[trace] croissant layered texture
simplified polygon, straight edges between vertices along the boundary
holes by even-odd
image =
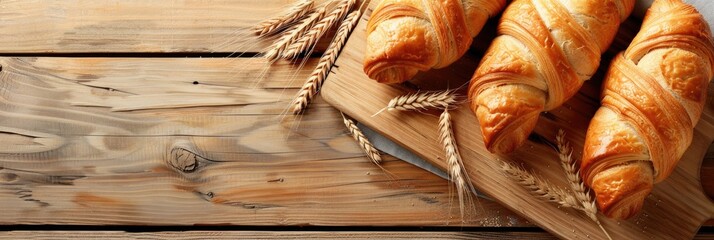
[[[606,216],[613,218],[628,218],[639,212],[647,195],[651,192],[654,183],[661,181],[669,176],[692,141],[693,127],[697,124],[705,104],[707,87],[713,76],[714,62],[714,45],[709,26],[695,8],[678,0],[656,0],[648,11],[638,34],[627,49],[613,60],[605,79],[601,100],[602,105],[593,118],[587,131],[581,171],[585,182],[594,190],[599,208]]]
[[[510,153],[523,143],[534,128],[541,112],[556,108],[575,94],[586,80],[594,74],[599,64],[601,54],[608,48],[616,33],[620,23],[628,17],[634,7],[634,0],[516,0],[507,7],[498,26],[498,36],[491,44],[474,75],[469,86],[469,97],[472,101],[471,106],[479,121],[485,144],[489,151],[499,153]]]
[[[367,28],[367,48],[364,63],[364,72],[371,78],[383,83],[399,83],[410,79],[420,71],[425,71],[432,68],[442,68],[454,62],[466,52],[470,46],[473,38],[479,33],[488,18],[495,15],[502,10],[505,5],[506,0],[383,0],[376,8],[371,15]]]

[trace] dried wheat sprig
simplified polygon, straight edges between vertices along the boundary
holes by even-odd
[[[341,113],[343,121],[349,132],[358,144],[363,150],[367,155],[373,163],[379,165],[382,160],[379,152],[365,136],[355,123],[350,119],[346,117],[343,113]]]
[[[324,54],[320,59],[317,67],[313,71],[310,76],[301,89],[293,103],[293,114],[300,114],[307,106],[315,95],[316,95],[327,75],[327,74],[332,67],[349,35],[354,26],[358,22],[361,12],[360,10],[356,10],[347,16],[338,29],[335,37]]]
[[[510,178],[525,188],[528,189],[531,194],[538,198],[548,202],[552,202],[564,207],[572,208],[582,210],[580,203],[575,198],[572,194],[568,194],[567,191],[562,188],[558,187],[543,179],[537,177],[533,174],[519,167],[513,165],[507,162],[503,162],[502,169],[507,175]]]
[[[439,126],[440,138],[443,147],[446,153],[448,169],[448,173],[451,179],[455,184],[459,200],[460,212],[463,220],[465,205],[465,195],[468,188],[463,171],[463,162],[456,143],[456,139],[454,137],[453,129],[451,123],[451,116],[447,108],[445,108],[439,119]]]
[[[385,110],[391,111],[394,110],[404,111],[419,110],[425,110],[430,108],[439,109],[445,109],[449,106],[457,102],[456,97],[453,90],[444,90],[446,91],[420,92],[412,93],[398,96],[390,100],[386,107],[371,116],[377,115]]]
[[[580,210],[582,211],[597,224],[606,235],[608,239],[612,239],[608,232],[605,229],[597,217],[597,207],[589,192],[585,187],[579,173],[576,169],[576,163],[572,157],[572,150],[569,145],[565,140],[565,133],[561,128],[556,136],[557,149],[562,168],[563,168],[570,186],[575,194],[575,198],[578,200],[582,207]]]
[[[264,36],[275,32],[284,28],[290,24],[298,20],[312,10],[314,4],[314,0],[299,0],[284,14],[280,16],[266,20],[261,22],[252,29],[255,34],[259,36]]]
[[[445,91],[427,92],[418,92],[400,96],[394,98],[387,104],[387,111],[394,110],[406,111],[432,108],[443,109],[456,102],[455,94],[450,89]]]
[[[355,3],[356,0],[340,0],[335,9],[318,22],[298,40],[290,45],[283,54],[283,58],[292,59],[296,57],[301,53],[313,47],[317,42],[327,31],[334,23],[344,18]]]
[[[264,55],[267,59],[272,60],[278,59],[289,46],[301,37],[308,31],[325,15],[326,11],[326,5],[318,9],[303,19],[297,24],[288,30],[278,39],[272,44],[269,51]]]

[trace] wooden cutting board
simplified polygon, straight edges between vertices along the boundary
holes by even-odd
[[[494,155],[485,149],[477,120],[466,103],[452,112],[455,133],[468,175],[475,187],[491,196],[499,202],[555,235],[566,239],[606,238],[600,229],[582,213],[567,209],[560,209],[553,204],[541,202],[533,197],[523,188],[507,178],[499,168],[501,161],[509,161],[521,165],[546,179],[566,187],[564,174],[560,167],[556,153],[548,145],[554,141],[558,129],[564,129],[574,149],[574,156],[579,159],[582,154],[584,138],[588,124],[599,104],[598,96],[603,74],[613,55],[626,47],[639,29],[640,20],[634,17],[623,24],[613,45],[604,56],[598,74],[585,84],[578,94],[559,108],[542,114],[538,124],[526,145],[510,155]],[[471,50],[459,61],[444,69],[428,71],[417,76],[409,85],[383,85],[369,79],[362,71],[362,62],[365,46],[367,18],[378,1],[372,1],[339,57],[322,90],[323,98],[337,108],[362,123],[370,127],[443,169],[445,165],[444,154],[438,141],[438,112],[385,112],[373,117],[393,97],[415,91],[415,87],[429,90],[461,87],[469,80],[488,44],[494,38],[496,21],[492,20],[477,38]],[[678,167],[668,179],[656,185],[640,214],[628,220],[618,221],[599,215],[604,226],[615,239],[673,239],[692,238],[703,222],[714,216],[714,205],[703,193],[699,177],[699,169],[706,150],[714,138],[714,84],[710,84],[709,98],[701,120],[695,129],[693,143],[684,155]]]

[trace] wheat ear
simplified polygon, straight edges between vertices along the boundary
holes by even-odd
[[[293,102],[293,114],[299,114],[305,109],[312,99],[317,93],[337,58],[352,29],[359,19],[361,11],[357,10],[348,15],[339,28],[334,39],[329,46],[327,50],[320,59],[317,67],[313,71],[299,92],[296,98]]]
[[[264,55],[267,59],[272,60],[278,59],[289,46],[302,36],[308,31],[325,15],[326,11],[326,6],[323,6],[303,19],[297,24],[288,30],[278,39],[272,44],[269,51]]]
[[[558,187],[543,179],[537,177],[533,174],[519,167],[513,165],[507,162],[503,162],[502,169],[507,175],[511,179],[518,183],[525,188],[529,190],[530,193],[536,197],[545,201],[555,203],[562,207],[574,208],[579,210],[583,210],[580,204],[572,195],[567,193],[567,191],[562,188]]]
[[[445,108],[439,119],[439,128],[440,138],[443,147],[446,153],[446,156],[448,168],[448,173],[451,179],[455,184],[459,201],[461,217],[463,220],[465,205],[465,196],[467,189],[467,182],[466,182],[463,170],[463,162],[456,143],[456,139],[454,137],[453,129],[451,123],[451,116],[447,108]]]
[[[350,119],[346,117],[343,113],[341,113],[343,121],[349,132],[357,142],[373,163],[378,165],[382,161],[381,156],[379,152],[365,136],[355,123]]]
[[[559,156],[562,168],[563,168],[570,186],[575,193],[575,197],[582,207],[579,209],[582,211],[597,224],[609,239],[613,240],[597,217],[597,208],[594,201],[591,197],[589,192],[585,187],[581,177],[576,169],[576,163],[572,157],[572,150],[569,145],[565,140],[565,133],[561,128],[556,136],[556,142],[558,149]]]
[[[275,32],[284,28],[290,24],[298,20],[309,12],[310,12],[314,4],[314,0],[299,0],[283,15],[260,22],[258,25],[254,26],[253,31],[256,35],[260,36],[264,36]]]
[[[298,40],[290,45],[283,54],[283,58],[292,59],[296,57],[301,53],[313,47],[317,41],[321,38],[334,23],[344,18],[354,4],[356,0],[340,0],[335,9],[318,22]]]
[[[456,98],[452,90],[443,91],[414,93],[400,96],[393,98],[389,103],[386,110],[398,110],[403,111],[424,109],[431,108],[445,109],[451,104],[456,103]]]
[[[456,96],[450,89],[445,91],[425,92],[419,92],[398,96],[390,100],[386,107],[371,116],[377,115],[385,110],[391,111],[393,110],[406,111],[427,109],[431,108],[440,109],[445,109],[452,104],[456,103]]]

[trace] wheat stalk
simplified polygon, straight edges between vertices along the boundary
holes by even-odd
[[[355,123],[350,119],[346,117],[343,113],[341,113],[345,126],[348,128],[349,132],[357,142],[373,163],[378,165],[382,161],[381,156],[379,152],[365,136]]]
[[[323,6],[303,19],[297,24],[288,30],[277,40],[272,44],[269,51],[264,55],[267,59],[272,60],[278,59],[289,46],[302,36],[309,30],[325,15],[326,11],[326,6]]]
[[[525,188],[529,190],[530,193],[536,197],[545,201],[555,203],[563,207],[574,208],[579,210],[583,210],[580,204],[571,194],[568,194],[566,190],[556,186],[545,180],[537,177],[533,174],[519,167],[512,165],[511,163],[503,162],[502,169],[507,175],[510,178],[518,183]]]
[[[292,59],[296,57],[301,53],[313,47],[319,38],[321,38],[334,23],[344,18],[347,13],[355,3],[356,0],[340,0],[335,9],[318,22],[298,40],[290,45],[283,54],[283,58]]]
[[[462,219],[464,218],[465,200],[467,187],[467,183],[463,171],[463,162],[456,143],[456,139],[454,137],[453,129],[451,123],[451,116],[447,108],[445,108],[439,119],[439,126],[440,138],[443,147],[446,153],[449,176],[456,186],[457,193],[459,200],[460,211]]]
[[[377,115],[385,110],[391,111],[393,110],[406,111],[427,109],[431,108],[440,109],[445,109],[452,104],[456,103],[456,96],[452,90],[448,90],[444,91],[424,92],[419,92],[398,96],[390,100],[386,107],[371,116]]]
[[[328,73],[338,56],[352,29],[359,19],[361,11],[357,10],[347,16],[338,29],[335,37],[319,61],[318,65],[301,89],[293,103],[294,103],[293,114],[300,114],[307,106],[320,88]]]
[[[426,92],[418,93],[420,92],[399,96],[394,98],[388,103],[387,110],[398,110],[403,111],[424,109],[431,108],[445,109],[451,104],[456,103],[456,97],[450,89],[446,91]]]
[[[286,27],[288,25],[296,21],[310,12],[314,4],[314,0],[300,0],[295,3],[286,13],[280,16],[266,20],[253,27],[253,31],[256,35],[260,36],[264,36],[275,32]]]
[[[594,201],[591,197],[589,191],[584,186],[584,184],[579,174],[576,170],[576,163],[572,157],[572,150],[569,145],[565,140],[565,133],[561,128],[556,136],[556,141],[561,165],[564,170],[571,189],[575,192],[575,197],[579,202],[582,207],[579,209],[582,211],[597,224],[610,240],[612,239],[597,217],[597,208]]]

